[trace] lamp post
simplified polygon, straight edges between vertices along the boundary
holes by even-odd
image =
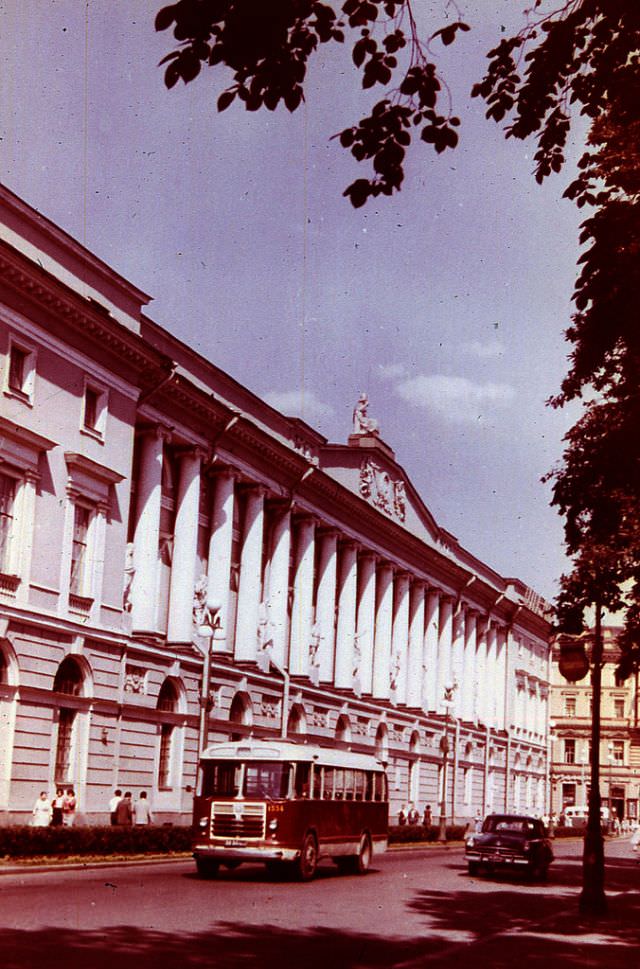
[[[588,756],[587,752],[583,750],[580,760],[581,766],[581,801],[582,805],[586,805],[587,801],[586,778],[585,774],[588,761]]]
[[[554,816],[553,807],[553,764],[554,742],[556,738],[555,729],[556,725],[554,721],[549,721],[548,726],[549,730],[548,737],[548,813],[549,823],[548,828],[550,837],[554,838],[554,824],[553,820]]]
[[[608,776],[608,805],[609,815],[607,827],[609,833],[613,833],[614,827],[612,791],[614,752],[613,742],[609,742],[607,746],[608,752],[609,778]]]
[[[441,790],[438,841],[444,844],[447,840],[446,830],[447,814],[446,800],[447,798],[447,769],[449,748],[448,727],[449,729],[450,712],[453,705],[453,695],[457,685],[455,682],[453,685],[444,687],[444,698],[442,702],[445,709],[445,715],[444,732],[440,742],[440,747],[443,756],[442,765],[442,785]]]
[[[583,859],[583,885],[578,907],[582,913],[594,916],[604,914],[608,908],[604,888],[605,871],[604,858],[604,842],[601,823],[601,800],[599,780],[600,765],[601,703],[602,669],[603,661],[602,605],[599,600],[595,604],[595,620],[591,662],[591,672],[593,707],[591,730],[591,770],[588,819],[584,842]]]
[[[210,694],[210,686],[213,640],[219,641],[224,639],[224,633],[220,613],[220,605],[212,602],[207,604],[200,610],[198,632],[201,638],[207,643],[204,652],[200,701],[200,710],[198,740],[198,752],[200,756],[207,746],[208,734],[208,720],[212,705]]]

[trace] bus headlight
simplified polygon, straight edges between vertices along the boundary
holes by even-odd
[[[277,832],[278,826],[278,820],[276,819],[271,819],[273,820],[269,821],[268,828],[269,832],[273,835]]]
[[[201,817],[199,820],[198,825],[200,829],[206,829],[208,825],[209,821],[209,817]]]

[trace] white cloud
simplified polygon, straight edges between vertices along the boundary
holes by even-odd
[[[298,416],[310,424],[333,415],[333,408],[320,400],[310,391],[292,390],[288,391],[273,391],[263,395],[266,402],[287,416]]]
[[[484,422],[498,410],[511,402],[515,397],[515,389],[509,385],[497,383],[475,383],[463,377],[434,374],[432,375],[420,375],[405,380],[398,384],[395,389],[399,396],[412,405],[424,408],[455,422]]]
[[[380,376],[385,379],[395,380],[406,376],[406,370],[403,364],[399,363],[394,363],[382,364],[378,364]]]
[[[465,352],[478,358],[485,359],[496,358],[502,356],[505,351],[504,345],[498,340],[485,341],[474,340],[463,344],[462,348]]]

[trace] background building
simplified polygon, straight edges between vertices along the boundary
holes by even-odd
[[[450,734],[447,813],[461,819],[495,807],[543,812],[548,790],[547,737],[549,670],[545,602],[519,580],[499,576],[438,525],[359,399],[346,445],[330,443],[306,423],[280,414],[143,314],[148,297],[19,199],[0,188],[0,813],[6,823],[25,820],[40,789],[74,785],[82,819],[104,822],[112,789],[148,790],[158,820],[188,821],[196,775],[200,713],[209,742],[246,735],[289,735],[376,752],[389,763],[394,813],[408,800],[437,811],[443,780],[442,732]],[[215,602],[220,625],[211,641],[200,636],[204,601]],[[211,685],[203,683],[203,658],[211,645]],[[444,701],[452,687],[453,707]]]
[[[620,657],[615,638],[620,629],[606,625],[603,629],[604,645],[604,666],[602,670],[600,772],[600,788],[603,806],[615,809],[618,819],[637,820],[640,791],[640,734],[637,673],[625,681],[618,681],[615,671]],[[590,786],[590,765],[592,698],[590,674],[577,683],[568,683],[558,671],[559,651],[554,647],[552,661],[552,681],[550,733],[551,763],[551,807],[559,815],[568,805],[587,805]]]

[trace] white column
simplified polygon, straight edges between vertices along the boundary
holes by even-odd
[[[273,523],[271,538],[271,550],[267,612],[270,623],[273,646],[272,653],[274,661],[284,668],[288,663],[287,647],[289,630],[288,604],[291,537],[291,516],[290,505],[276,506],[272,509]]]
[[[316,660],[320,682],[329,682],[333,679],[334,664],[337,575],[337,533],[333,530],[321,532],[316,614],[317,653]]]
[[[29,469],[25,471],[20,490],[20,502],[18,520],[20,528],[17,537],[17,554],[13,560],[18,562],[17,571],[22,580],[16,594],[17,602],[28,602],[31,574],[31,568],[35,525],[37,484],[39,477],[34,471]]]
[[[353,684],[353,654],[356,625],[357,569],[357,548],[354,542],[346,542],[341,545],[340,579],[339,583],[334,684],[337,688],[350,689]]]
[[[234,630],[229,628],[229,598],[230,594],[234,507],[235,497],[235,476],[229,471],[217,471],[213,477],[213,493],[208,561],[208,601],[218,605],[224,638],[212,640],[212,648],[227,652],[232,650]]]
[[[447,598],[442,598],[440,605],[440,621],[438,643],[438,684],[436,700],[436,711],[445,713],[445,708],[443,704],[445,693],[445,688],[452,685],[451,657],[453,628],[453,602]]]
[[[170,584],[167,640],[171,643],[187,643],[193,640],[193,611],[196,565],[202,452],[197,449],[190,449],[180,455],[179,479],[174,534],[174,540]]]
[[[438,645],[440,618],[440,592],[431,589],[426,597],[424,647],[423,708],[427,711],[435,711],[437,707],[438,667]]]
[[[262,556],[263,548],[264,518],[264,490],[259,487],[253,487],[246,491],[238,593],[235,647],[235,659],[241,661],[256,660],[259,616],[260,612]]]
[[[464,687],[462,709],[462,719],[471,723],[474,718],[474,711],[475,703],[474,696],[476,691],[475,672],[476,632],[476,615],[467,609],[465,616],[465,640],[463,673]]]
[[[395,703],[406,704],[407,680],[407,665],[409,622],[409,576],[405,573],[400,573],[396,576],[394,602],[394,616],[392,638],[392,675],[396,676]]]
[[[497,629],[494,622],[489,622],[487,632],[487,653],[485,678],[486,690],[486,702],[485,713],[487,726],[494,728],[498,727],[497,720],[497,701],[500,690],[499,675],[497,665]]]
[[[156,607],[162,475],[163,443],[167,435],[159,427],[146,432],[141,440],[139,472],[136,488],[136,522],[134,534],[133,566],[135,571],[132,586],[132,630],[138,632],[153,632],[156,628]]]
[[[91,619],[100,625],[101,619],[101,608],[103,592],[106,546],[107,519],[109,512],[109,506],[107,502],[97,502],[93,523],[94,532],[91,589],[94,600],[91,610]]]
[[[389,699],[390,693],[391,643],[393,611],[393,570],[390,565],[385,564],[378,567],[376,585],[376,623],[374,645],[373,678],[373,696],[380,699]]]
[[[474,722],[487,725],[487,713],[488,697],[486,671],[488,622],[484,619],[477,619],[476,649],[476,666],[475,670],[476,686],[476,701],[474,711]]]
[[[307,675],[309,671],[309,653],[312,635],[315,552],[315,520],[306,517],[297,520],[295,530],[295,558],[293,588],[293,600],[290,636],[289,670],[292,675]]]
[[[422,583],[417,581],[411,584],[409,619],[409,642],[406,702],[409,707],[418,708],[422,707],[422,684],[423,678],[422,663],[423,646],[425,635],[425,589]]]
[[[366,552],[360,555],[358,563],[358,597],[357,620],[357,648],[354,666],[358,671],[356,678],[360,682],[355,684],[357,694],[370,694],[372,690],[375,623],[376,581],[376,556],[372,553]]]
[[[473,690],[474,685],[465,682],[464,667],[465,623],[465,614],[464,609],[461,605],[456,608],[453,616],[452,627],[452,682],[456,682],[458,687],[453,696],[453,712],[456,717],[461,718],[463,714],[463,706],[465,693],[467,689]]]
[[[496,670],[496,727],[500,730],[506,730],[506,718],[507,675],[508,671],[507,666],[506,631],[503,627],[497,630]]]

